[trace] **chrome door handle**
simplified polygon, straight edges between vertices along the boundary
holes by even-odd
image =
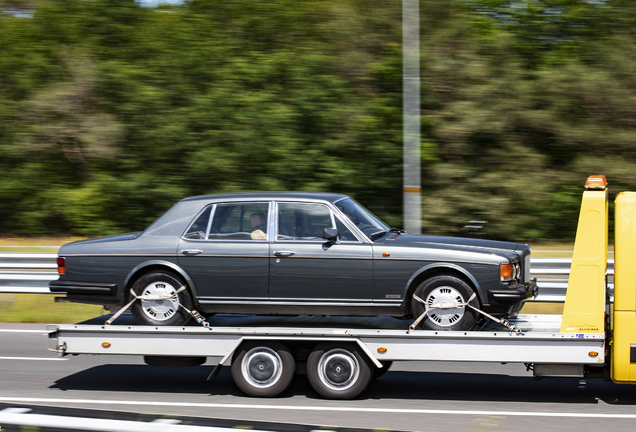
[[[274,251],[274,255],[277,256],[287,257],[295,255],[295,251]]]
[[[186,255],[197,255],[202,253],[203,252],[202,250],[194,249],[184,249],[186,250],[181,250],[181,254]]]

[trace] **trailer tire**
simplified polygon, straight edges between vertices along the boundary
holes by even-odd
[[[307,364],[308,377],[313,388],[324,397],[331,399],[350,399],[356,397],[368,387],[373,377],[370,361],[365,353],[361,351],[359,347],[352,345],[345,345],[330,343],[324,343],[319,345],[310,353]]]
[[[187,288],[176,295],[178,303],[169,300],[151,301],[137,300],[132,307],[132,314],[138,324],[142,325],[161,326],[178,326],[186,324],[191,318],[189,313],[183,308],[192,309],[192,298]],[[133,290],[137,295],[150,294],[163,294],[170,295],[178,290],[185,283],[172,273],[159,271],[146,274],[136,281],[133,286]]]
[[[296,367],[294,358],[290,351],[282,343],[266,341],[268,342],[251,342],[243,343],[239,349],[233,354],[231,369],[233,379],[237,386],[248,395],[258,397],[274,397],[286,390],[292,382],[296,371]]]
[[[414,294],[425,302],[430,305],[442,302],[466,302],[474,292],[470,285],[458,277],[450,275],[438,275],[426,280],[417,287]],[[430,309],[426,316],[418,325],[417,329],[444,331],[465,331],[473,329],[478,317],[476,311],[468,307],[448,309]],[[425,305],[413,298],[412,303],[412,313],[415,320],[425,312]],[[479,309],[479,301],[476,296],[469,304]]]

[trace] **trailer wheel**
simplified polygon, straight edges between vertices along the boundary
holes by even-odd
[[[331,399],[351,399],[363,392],[369,385],[373,377],[371,366],[366,354],[356,346],[340,345],[328,343],[318,345],[310,354],[307,363],[308,377],[313,388],[324,397]]]
[[[275,342],[249,342],[241,345],[240,349],[233,354],[231,369],[232,376],[237,386],[246,394],[257,397],[274,397],[286,390],[292,382],[295,375],[295,362],[292,354],[283,344]]]
[[[383,376],[390,368],[393,362],[394,361],[379,361],[381,362],[383,366],[382,368],[374,367],[373,370],[373,380],[377,379]]]
[[[136,321],[141,325],[164,326],[178,326],[186,324],[191,318],[189,314],[178,304],[181,303],[185,308],[192,309],[192,298],[187,288],[176,295],[177,302],[169,299],[144,301],[146,300],[137,300],[132,307],[132,314]],[[159,294],[166,295],[173,295],[184,283],[171,273],[160,271],[146,274],[134,283],[133,290],[137,295],[142,295],[146,294],[153,295]]]
[[[439,275],[423,281],[415,291],[415,295],[421,299],[430,306],[447,302],[458,302],[465,303],[472,295],[474,291],[468,284],[458,277],[449,275]],[[463,307],[444,309],[436,308],[430,309],[425,318],[419,324],[417,328],[427,330],[466,331],[474,328],[477,318],[477,312],[470,308]],[[425,312],[425,305],[413,298],[412,303],[412,313],[415,320]],[[479,309],[479,300],[475,297],[470,304]]]

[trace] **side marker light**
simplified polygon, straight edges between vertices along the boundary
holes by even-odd
[[[500,267],[500,277],[501,281],[509,281],[513,280],[513,265],[511,264],[501,264]]]
[[[387,348],[381,347],[380,347],[377,349],[378,353],[385,353],[387,352]]]
[[[598,356],[599,353],[595,351],[590,351],[589,354],[590,357],[594,357]]]
[[[102,342],[102,346],[105,348],[109,348],[111,345],[112,344],[108,342],[104,342],[103,344]]]

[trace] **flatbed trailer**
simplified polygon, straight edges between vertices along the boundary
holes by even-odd
[[[454,332],[446,331],[412,330],[409,322],[393,318],[213,316],[207,326],[155,327],[134,325],[125,314],[113,325],[107,325],[104,318],[81,324],[50,326],[49,349],[64,355],[90,354],[142,355],[148,364],[160,366],[190,366],[202,364],[209,357],[221,358],[209,379],[215,378],[222,366],[231,365],[233,379],[243,391],[252,396],[269,397],[278,395],[288,387],[297,373],[307,374],[314,389],[327,398],[351,398],[363,392],[374,377],[380,376],[395,361],[446,361],[523,363],[533,370],[535,377],[598,377],[625,383],[636,383],[636,193],[621,193],[616,199],[615,300],[614,311],[610,313],[606,279],[608,236],[607,184],[603,176],[591,176],[586,183],[574,250],[572,268],[563,316],[521,315],[512,321],[518,332],[492,322],[479,331]]]

